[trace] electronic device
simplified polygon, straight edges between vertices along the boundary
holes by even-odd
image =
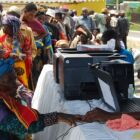
[[[63,89],[64,93],[64,97],[69,100],[73,100],[78,99],[83,100],[96,99],[100,98],[95,81],[94,75],[89,67],[89,63],[91,64],[95,64],[100,62],[103,61],[108,61],[116,58],[116,59],[120,56],[113,56],[113,53],[105,53],[101,51],[102,52],[90,53],[59,53],[58,68],[54,70],[57,71],[58,76],[57,78],[62,89]]]
[[[117,59],[109,61],[104,61],[100,62],[100,69],[104,70],[105,71],[109,72],[112,77],[116,91],[117,91],[119,100],[126,100],[128,97],[128,88],[129,84],[133,84],[134,87],[134,71],[133,64],[127,62],[123,60]]]
[[[96,82],[98,86],[99,91],[103,99],[103,100],[108,107],[112,109],[116,112],[133,112],[140,111],[140,101],[139,99],[135,99],[131,100],[127,98],[127,100],[119,100],[118,96],[117,96],[118,94],[114,85],[114,80],[109,72],[102,70],[98,68],[93,68],[93,72],[95,75]]]
[[[113,52],[109,51],[77,51],[77,49],[73,48],[58,48],[57,51],[57,53],[54,53],[53,58],[53,68],[54,78],[57,84],[58,82],[59,84],[59,74],[58,76],[59,72],[59,66],[58,68],[59,64],[59,58],[61,54],[86,54],[100,56],[98,55],[102,56],[100,55],[105,56],[110,56],[114,57],[111,55],[116,55],[114,56],[118,55],[116,51]]]

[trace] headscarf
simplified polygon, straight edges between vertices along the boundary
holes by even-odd
[[[2,24],[4,25],[8,25],[12,27],[13,29],[12,28],[13,32],[13,36],[14,38],[17,34],[19,30],[20,26],[20,21],[16,16],[10,15],[5,15],[2,20]]]
[[[15,61],[11,58],[7,58],[9,59],[0,59],[0,77],[4,75],[5,73],[12,72],[13,68],[12,66],[14,62]]]
[[[21,12],[20,8],[19,8],[16,6],[12,6],[8,9],[7,13],[14,13],[20,16]]]

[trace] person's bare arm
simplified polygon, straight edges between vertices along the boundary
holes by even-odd
[[[107,122],[105,121],[116,119],[121,118],[122,113],[123,114],[127,114],[133,117],[138,120],[140,120],[140,112],[132,112],[128,113],[124,112],[123,113],[119,112],[108,112],[98,108],[96,108],[93,110],[88,112],[82,117],[82,121],[88,122],[92,123],[91,122],[97,121],[102,122]]]

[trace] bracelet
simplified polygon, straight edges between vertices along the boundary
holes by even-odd
[[[58,121],[58,113],[56,112],[52,112],[54,113],[49,113],[45,114],[44,121],[45,126],[49,126],[57,123]]]

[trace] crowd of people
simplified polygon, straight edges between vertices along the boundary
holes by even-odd
[[[81,16],[77,16],[76,10],[70,10],[66,7],[41,9],[37,7],[34,3],[28,3],[22,10],[15,6],[10,7],[5,13],[1,5],[0,8],[1,17],[0,24],[1,28],[0,33],[0,140],[16,140],[20,139],[23,140],[28,133],[35,133],[44,129],[42,128],[61,122],[65,122],[69,124],[75,124],[76,121],[83,121],[87,122],[98,121],[106,121],[110,119],[120,118],[121,114],[106,112],[100,109],[96,109],[88,113],[84,116],[67,114],[55,112],[46,114],[41,114],[37,111],[31,108],[31,101],[33,96],[33,92],[30,89],[34,90],[36,85],[37,80],[44,64],[53,64],[53,54],[58,47],[67,48],[76,48],[78,44],[91,44],[95,45],[106,44],[110,39],[114,39],[116,43],[115,48],[120,55],[126,55],[126,57],[121,59],[131,63],[134,62],[132,54],[127,49],[127,44],[126,40],[129,30],[129,24],[124,12],[116,13],[111,12],[107,9],[103,9],[101,13],[96,13],[85,8],[82,9]],[[139,113],[132,114],[131,115],[138,119]]]

